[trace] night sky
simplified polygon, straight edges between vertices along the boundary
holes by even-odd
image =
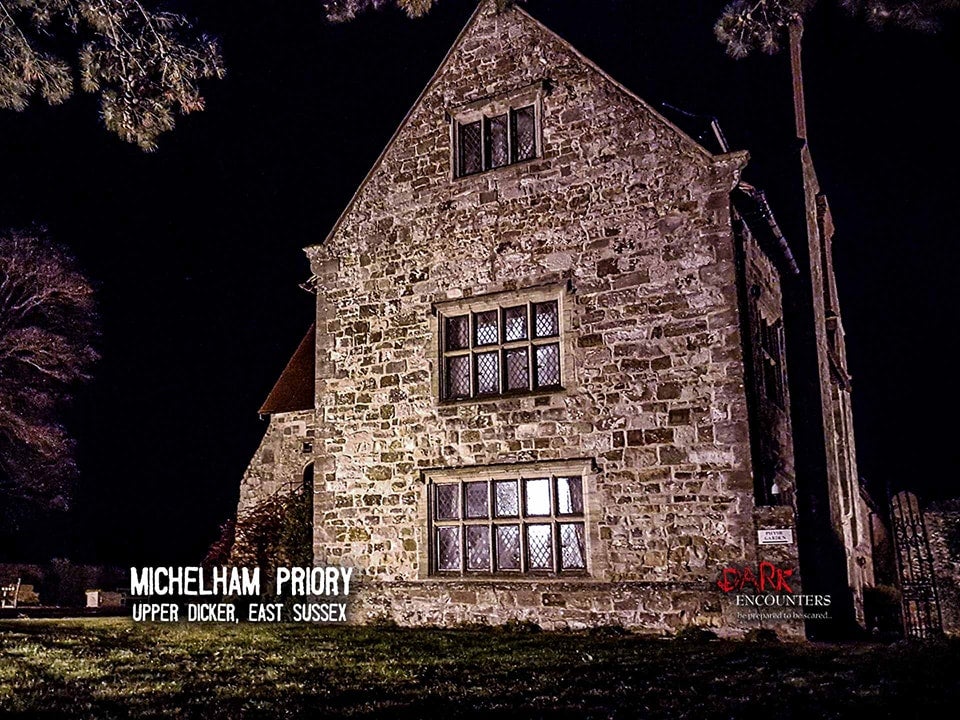
[[[69,420],[78,440],[82,475],[70,514],[29,530],[8,554],[39,559],[53,554],[91,562],[176,564],[197,561],[235,507],[241,476],[267,424],[256,412],[313,317],[312,297],[298,287],[310,274],[301,248],[322,240],[476,5],[474,0],[442,0],[433,15],[413,22],[394,11],[366,15],[345,26],[324,23],[319,0],[269,4],[242,0],[180,2],[204,30],[221,37],[229,76],[206,84],[207,111],[183,119],[151,155],[122,142],[101,128],[94,98],[82,95],[55,109],[38,103],[25,113],[0,112],[0,227],[46,226],[54,239],[69,246],[97,287],[103,328],[95,381],[80,391]],[[960,30],[956,21],[937,37],[898,31],[872,32],[823,1],[808,24],[804,41],[810,145],[837,224],[835,259],[852,375],[860,472],[875,484],[917,488],[928,498],[960,494],[954,413],[960,402],[951,347],[957,319],[957,208],[960,197],[958,121],[951,111],[960,72]],[[719,119],[732,148],[751,150],[750,180],[767,188],[775,213],[793,126],[787,56],[729,60],[711,32],[724,1],[530,0],[528,10],[652,105],[664,102]]]

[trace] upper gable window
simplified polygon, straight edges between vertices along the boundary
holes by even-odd
[[[531,105],[490,117],[485,116],[467,123],[458,123],[456,129],[457,157],[457,176],[461,177],[531,159],[537,156],[536,109]]]
[[[454,177],[462,177],[533,159],[540,156],[539,110],[539,97],[542,87],[535,86],[509,96],[484,100],[451,113],[453,118],[453,154]]]

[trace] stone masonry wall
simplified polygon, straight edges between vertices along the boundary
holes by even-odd
[[[960,635],[960,500],[955,499],[933,504],[923,512],[933,561],[944,631],[947,635],[956,636]]]
[[[530,617],[548,625],[591,621],[591,617],[659,631],[691,622],[731,627],[734,621],[721,619],[715,582],[722,566],[752,563],[757,558],[750,448],[729,197],[747,157],[742,153],[712,157],[519,10],[496,14],[493,2],[484,4],[327,240],[307,250],[318,287],[315,468],[315,563],[354,565],[361,581],[356,615],[386,614],[402,622],[468,621],[496,606],[495,621]],[[437,468],[581,458],[592,458],[597,471],[584,477],[589,576],[512,581],[433,578],[428,575],[426,495],[422,471]],[[564,390],[513,398],[443,403],[438,398],[436,302],[549,284],[565,286]],[[449,115],[461,106],[532,87],[541,87],[542,153],[536,160],[453,180]]]
[[[771,497],[769,504],[783,504],[795,507],[795,475],[789,392],[785,353],[780,359],[783,365],[782,403],[777,401],[772,390],[765,388],[763,376],[765,366],[769,361],[764,355],[761,344],[762,323],[771,326],[784,323],[783,297],[780,277],[775,265],[763,250],[747,226],[742,225],[740,238],[744,275],[742,290],[747,308],[752,386],[750,391],[756,416],[755,433],[756,452],[754,462],[757,483],[775,481],[780,491],[779,498]],[[762,497],[764,488],[759,488]],[[761,456],[759,464],[756,455]]]
[[[312,445],[315,432],[315,411],[309,410],[275,414],[271,416],[264,437],[242,479],[238,509],[239,516],[250,509],[261,499],[279,492],[289,492],[299,488],[303,480],[303,470],[312,460]]]

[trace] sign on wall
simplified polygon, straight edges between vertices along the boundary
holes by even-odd
[[[792,529],[763,529],[758,531],[758,540],[760,545],[768,545],[793,544],[793,533]]]

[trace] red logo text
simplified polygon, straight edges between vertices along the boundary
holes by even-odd
[[[793,574],[794,570],[779,568],[766,561],[760,563],[755,572],[748,567],[740,568],[725,568],[722,572],[721,577],[717,582],[718,587],[725,593],[740,591],[750,586],[759,592],[781,592],[794,593],[787,581]]]

